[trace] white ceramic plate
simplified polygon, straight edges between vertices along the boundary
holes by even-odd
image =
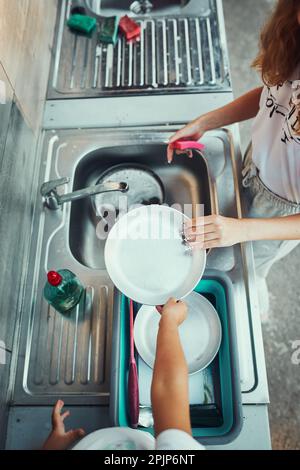
[[[179,327],[179,334],[190,374],[194,374],[206,368],[213,360],[218,352],[221,343],[222,335],[221,323],[218,314],[212,304],[203,296],[193,291],[185,300],[188,305],[188,315],[186,319]],[[134,337],[137,350],[142,359],[152,368],[154,367],[158,327],[161,316],[154,307],[143,305],[138,312],[135,320],[134,329]]]
[[[206,260],[206,254],[205,250],[188,251],[182,241],[182,228],[183,222],[189,220],[185,215],[174,209],[165,206],[151,205],[132,210],[120,218],[110,231],[105,248],[105,263],[109,276],[118,289],[128,297],[139,303],[149,305],[163,305],[172,296],[178,299],[182,299],[192,291],[201,279],[205,268]]]
[[[153,436],[146,432],[140,432],[139,430],[122,427],[116,427],[112,428],[107,428],[98,430],[91,433],[86,436],[73,447],[73,450],[95,450],[118,451],[123,450],[127,451],[140,450],[153,450],[155,446],[155,440]]]

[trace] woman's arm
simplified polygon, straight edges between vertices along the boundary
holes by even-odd
[[[241,219],[229,218],[218,215],[214,215],[195,219],[185,227],[185,234],[192,247],[204,249],[231,246],[237,243],[260,240],[296,240],[300,239],[300,214],[273,218],[247,218]]]
[[[241,122],[255,117],[259,110],[259,103],[262,91],[262,87],[254,89],[231,102],[223,107],[217,109],[201,116],[198,119],[205,131],[211,130],[232,124]]]
[[[247,93],[225,106],[208,113],[202,115],[178,131],[170,138],[169,143],[171,144],[180,139],[184,139],[199,140],[204,134],[207,131],[215,129],[250,119],[256,116],[259,110],[259,103],[262,90],[262,86]],[[168,161],[171,162],[173,158],[173,150],[171,145],[168,146]]]
[[[181,344],[178,331],[178,326],[185,320],[187,313],[187,307],[185,303],[170,299],[163,309],[157,339],[156,354],[151,391],[151,397],[154,420],[155,433],[157,437],[164,430],[171,429],[175,429],[184,431],[191,434],[191,427],[189,409],[188,374],[188,370]]]
[[[244,241],[257,240],[296,240],[300,239],[300,213],[295,215],[274,218],[254,219],[249,218],[245,219],[242,219],[242,232]]]

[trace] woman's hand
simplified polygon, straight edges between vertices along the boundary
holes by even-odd
[[[168,162],[171,163],[173,159],[174,150],[172,143],[178,140],[199,140],[207,131],[220,128],[252,118],[256,116],[259,110],[259,103],[262,91],[262,86],[249,92],[230,103],[222,107],[202,115],[188,124],[177,132],[170,138],[167,153]],[[176,151],[176,153],[186,153],[188,152]],[[189,157],[192,157],[192,152],[189,152]]]
[[[181,301],[176,301],[176,299],[172,298],[170,298],[167,303],[163,306],[158,306],[156,307],[158,311],[161,315],[163,320],[164,319],[174,321],[178,327],[186,318],[187,316],[187,306],[185,302]]]
[[[58,400],[53,410],[52,417],[52,431],[49,436],[43,447],[43,450],[66,450],[74,443],[85,435],[85,431],[81,428],[73,430],[66,431],[64,421],[70,414],[69,410],[62,413],[62,409],[65,403],[61,400]]]
[[[167,150],[167,157],[168,163],[172,163],[174,153],[174,149],[172,145],[175,142],[179,140],[193,140],[197,141],[202,137],[207,130],[203,121],[202,117],[196,119],[175,133],[169,140],[169,144]],[[176,154],[180,154],[184,153],[187,154],[190,159],[193,155],[191,151],[184,151],[176,150]]]
[[[241,242],[246,241],[247,237],[245,231],[244,223],[243,219],[228,218],[218,215],[210,215],[212,216],[201,217],[194,219],[190,222],[185,223],[184,232],[186,238],[190,246],[194,249],[207,249],[221,247],[227,247]]]

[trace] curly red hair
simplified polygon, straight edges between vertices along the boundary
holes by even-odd
[[[279,0],[270,18],[262,30],[260,41],[260,50],[252,65],[255,68],[261,73],[263,81],[267,86],[276,86],[290,79],[296,68],[300,62],[300,27],[299,22],[300,0]],[[300,109],[299,112],[299,121],[296,133],[300,135]]]

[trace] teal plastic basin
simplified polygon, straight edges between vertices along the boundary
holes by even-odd
[[[220,407],[223,418],[223,423],[215,427],[193,427],[193,436],[204,443],[227,443],[232,441],[240,431],[242,423],[241,412],[241,396],[236,351],[236,338],[235,334],[232,295],[230,288],[230,281],[225,275],[219,279],[215,276],[205,276],[194,290],[212,300],[220,319],[222,326],[222,342],[217,356],[210,367],[218,361],[218,386],[220,393]],[[117,362],[118,379],[116,383],[117,389],[114,395],[114,408],[115,425],[129,427],[129,422],[127,410],[127,378],[129,358],[129,300],[121,294],[119,317],[119,342]],[[139,428],[144,431],[154,433],[153,428]]]

